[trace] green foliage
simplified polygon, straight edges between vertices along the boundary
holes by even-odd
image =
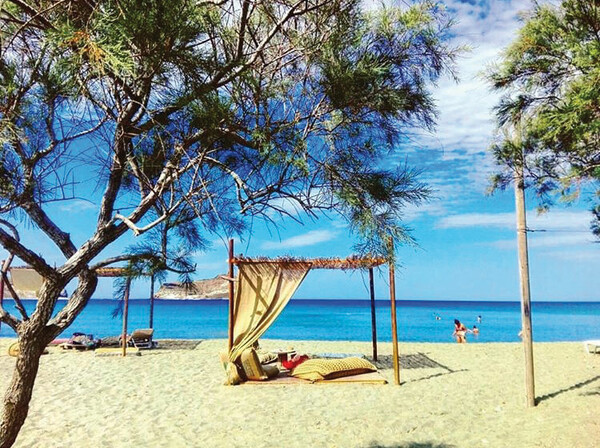
[[[535,188],[544,206],[550,205],[553,196],[567,202],[579,196],[581,185],[599,185],[600,150],[600,3],[596,1],[578,0],[563,0],[558,6],[535,4],[533,11],[527,16],[517,38],[506,51],[502,62],[487,73],[492,87],[506,92],[497,109],[500,124],[517,123],[523,136],[523,146],[530,182]],[[496,159],[501,166],[511,167],[511,153],[495,150]]]
[[[411,240],[402,220],[403,206],[424,200],[429,191],[416,180],[416,172],[405,167],[393,168],[379,166],[382,156],[395,149],[403,134],[412,127],[432,127],[436,115],[429,88],[444,73],[452,74],[457,50],[445,44],[452,22],[441,4],[427,0],[404,7],[384,7],[364,13],[358,0],[253,2],[244,13],[242,3],[229,6],[189,0],[104,0],[98,3],[44,2],[35,18],[28,9],[16,8],[13,16],[32,21],[21,28],[4,16],[13,36],[1,65],[3,105],[16,104],[4,117],[20,138],[8,143],[7,154],[15,166],[5,163],[2,168],[22,177],[25,162],[16,147],[22,145],[29,156],[41,155],[32,164],[34,182],[14,183],[13,191],[7,192],[6,209],[18,208],[32,184],[37,203],[57,199],[68,176],[76,197],[78,181],[77,161],[83,160],[97,170],[99,192],[111,181],[116,187],[110,200],[127,210],[141,206],[145,212],[135,218],[140,227],[166,214],[160,225],[201,242],[203,232],[243,230],[245,215],[270,219],[275,200],[291,200],[314,217],[320,210],[341,212],[370,248],[384,247],[390,234],[399,242]],[[176,260],[178,251],[154,253],[145,245],[147,260]],[[97,158],[90,157],[81,143],[91,141]],[[139,198],[158,191],[149,206]],[[8,54],[22,57],[19,65]],[[197,217],[200,228],[190,224]]]

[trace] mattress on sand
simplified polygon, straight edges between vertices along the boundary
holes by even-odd
[[[288,372],[282,372],[276,377],[269,380],[261,381],[247,381],[241,384],[248,385],[273,385],[306,384],[387,384],[387,382],[383,376],[378,372],[371,372],[341,377],[339,378],[318,380],[313,382],[306,380],[289,376]]]

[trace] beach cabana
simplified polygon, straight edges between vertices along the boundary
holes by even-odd
[[[264,333],[276,319],[285,307],[310,270],[315,269],[340,269],[344,270],[369,269],[372,323],[373,349],[373,359],[377,360],[377,350],[373,271],[374,267],[389,264],[389,284],[390,290],[394,377],[396,386],[400,384],[399,357],[397,334],[394,265],[381,258],[353,256],[346,258],[318,258],[310,259],[282,258],[271,259],[262,257],[256,258],[234,257],[234,242],[230,239],[229,244],[228,272],[229,290],[228,359],[230,363],[236,362],[244,351],[252,346]],[[234,279],[234,267],[239,271]]]

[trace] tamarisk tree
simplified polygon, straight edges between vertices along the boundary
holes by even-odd
[[[429,88],[443,72],[452,73],[456,50],[445,43],[451,22],[443,8],[428,0],[402,9],[393,7],[363,10],[357,0],[7,0],[0,3],[0,215],[14,226],[33,225],[52,242],[65,260],[56,267],[0,225],[0,244],[44,277],[34,312],[17,316],[0,309],[0,319],[17,333],[21,350],[5,397],[0,430],[0,447],[12,446],[25,420],[42,352],[46,345],[73,322],[97,287],[97,270],[123,258],[103,258],[103,250],[130,231],[140,236],[186,208],[206,231],[239,229],[246,215],[268,218],[274,212],[287,213],[281,201],[292,201],[309,215],[328,209],[343,214],[371,251],[384,246],[389,234],[399,243],[409,238],[401,221],[403,205],[424,200],[428,191],[407,167],[382,166],[382,158],[414,126],[432,128],[436,116]],[[96,206],[97,219],[84,240],[77,242],[70,236],[77,223],[58,217],[52,203],[86,197]],[[59,293],[74,279],[77,285],[66,305],[56,310]]]
[[[568,202],[580,196],[582,190],[591,188],[594,193],[591,197],[594,202],[592,209],[593,218],[591,226],[593,233],[600,237],[600,128],[600,2],[596,0],[564,0],[556,5],[535,2],[532,10],[524,16],[524,24],[517,37],[507,49],[500,63],[488,71],[488,79],[493,88],[504,94],[497,108],[500,126],[513,122],[517,116],[521,144],[516,158],[513,145],[500,143],[493,148],[498,164],[507,169],[495,177],[493,187],[503,187],[510,183],[512,170],[524,151],[524,165],[528,185],[534,188],[540,199],[540,205],[546,209],[556,197]]]

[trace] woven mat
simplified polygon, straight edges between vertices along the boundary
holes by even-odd
[[[415,354],[401,354],[399,362],[402,369],[437,368],[441,368],[450,371],[452,370],[429,357],[423,353],[417,353]],[[380,355],[377,362],[373,362],[379,369],[392,368],[393,364],[392,355]]]
[[[203,341],[199,340],[188,340],[166,339],[158,340],[158,349],[179,350],[193,350]]]

